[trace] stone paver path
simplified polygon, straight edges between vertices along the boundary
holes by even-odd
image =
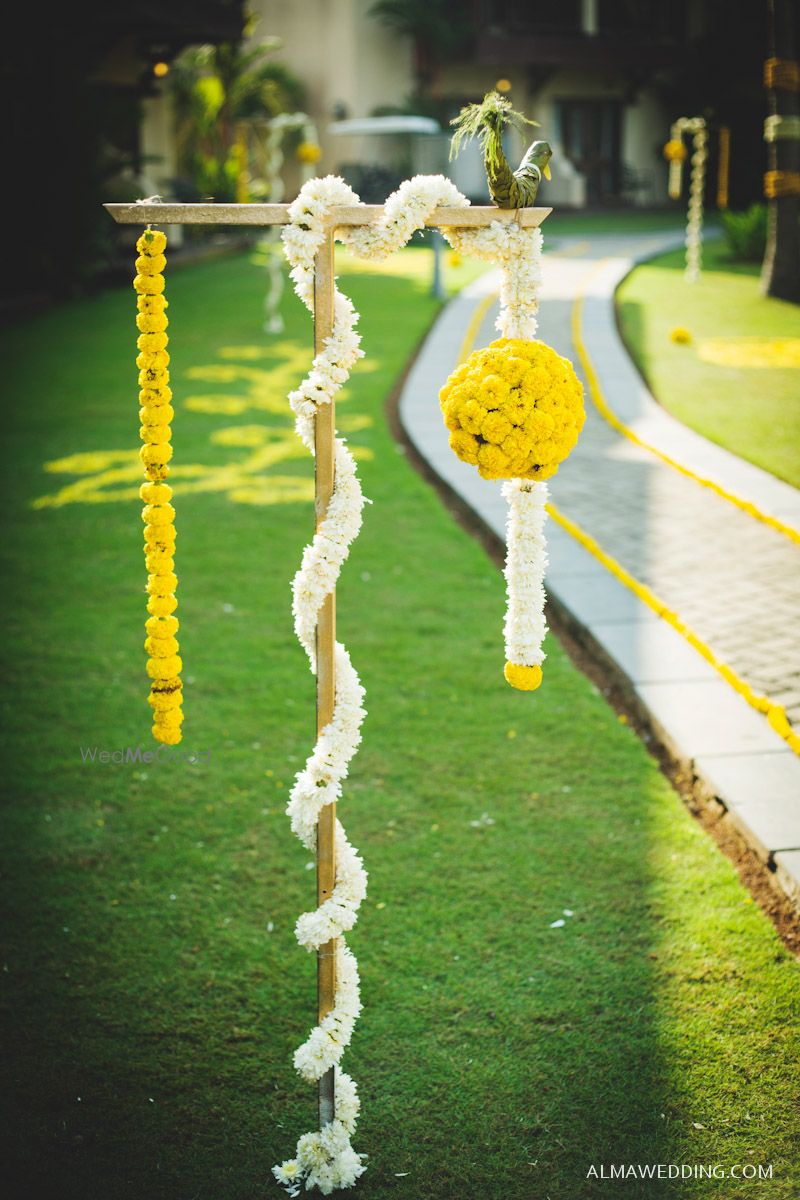
[[[621,435],[598,412],[586,388],[587,421],[577,449],[550,482],[553,503],[640,583],[648,587],[752,689],[784,707],[790,720],[800,729],[800,546]],[[800,759],[749,704],[674,630],[551,520],[548,588],[627,674],[665,739],[723,801],[754,847],[777,867],[788,890],[800,888]],[[576,295],[585,294],[582,318],[583,339],[606,400],[614,412],[642,438],[701,475],[795,528],[800,527],[800,493],[684,429],[655,404],[620,343],[614,320],[612,291],[636,259],[675,243],[674,236],[595,237],[589,242],[566,242],[546,256],[539,336],[579,366],[570,328]],[[505,507],[497,485],[485,481],[451,454],[438,408],[437,391],[456,362],[476,303],[497,288],[497,277],[488,274],[450,304],[440,318],[409,377],[401,401],[401,418],[413,441],[435,469],[500,534],[504,531]],[[479,326],[473,346],[486,345],[495,335],[496,304],[492,304]]]

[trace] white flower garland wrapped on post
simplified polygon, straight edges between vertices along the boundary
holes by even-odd
[[[694,282],[699,278],[702,254],[703,203],[707,154],[707,129],[705,119],[701,117],[689,118],[680,118],[673,123],[669,142],[664,146],[664,153],[669,163],[669,180],[668,187],[670,198],[678,199],[682,189],[682,167],[687,155],[683,140],[683,133],[693,134],[693,147],[686,232],[686,261],[685,278],[690,282]]]
[[[505,379],[494,380],[497,405],[487,399],[484,414],[493,413],[483,436],[468,434],[450,443],[459,454],[465,438],[472,438],[482,474],[503,455],[506,466],[519,465],[521,478],[509,477],[503,492],[509,499],[508,610],[505,628],[508,682],[528,689],[542,659],[542,640],[545,633],[543,576],[546,559],[543,532],[547,488],[543,483],[571,447],[582,424],[581,389],[570,364],[541,343],[530,341],[535,333],[541,268],[541,232],[498,220],[482,230],[442,229],[452,247],[502,265],[501,311],[498,321]],[[316,1186],[325,1194],[353,1185],[366,1168],[351,1144],[359,1110],[356,1084],[337,1068],[360,1011],[357,962],[341,936],[352,928],[366,892],[367,875],[338,820],[335,827],[336,869],[334,893],[314,911],[301,915],[296,926],[297,941],[309,951],[335,943],[337,970],[334,1006],[294,1054],[294,1066],[307,1082],[319,1081],[331,1068],[335,1071],[334,1119],[299,1139],[294,1158],[272,1168],[276,1179],[293,1195]],[[324,602],[333,591],[352,542],[360,530],[364,502],[354,460],[342,438],[336,438],[334,489],[326,512],[292,585],[295,631],[316,672],[315,631]],[[322,808],[338,800],[350,761],[360,742],[364,692],[344,645],[335,644],[336,687],[333,715],[295,782],[287,810],[295,833],[309,850],[314,849]],[[360,256],[379,261],[404,245],[440,206],[468,207],[468,200],[442,175],[409,179],[389,198],[378,223],[337,229],[336,236]],[[316,416],[321,406],[331,404],[362,352],[356,327],[358,316],[350,299],[335,288],[333,331],[315,357],[310,372],[289,398],[296,417],[296,429],[305,446],[314,454]],[[342,179],[331,176],[307,182],[290,208],[283,241],[297,295],[313,314],[315,257],[328,234],[330,209],[362,203]],[[498,409],[503,398],[511,415],[507,419]]]

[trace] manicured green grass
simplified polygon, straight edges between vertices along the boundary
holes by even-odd
[[[310,502],[263,503],[311,487],[311,462],[293,444],[283,396],[307,362],[310,322],[292,295],[285,298],[287,330],[274,347],[261,331],[263,274],[245,257],[185,269],[170,278],[182,649],[186,680],[186,746],[203,756],[192,765],[170,751],[154,764],[83,763],[80,748],[149,747],[143,644],[144,604],[139,505],[128,459],[137,437],[132,295],[117,292],[46,315],[6,335],[4,653],[5,931],[4,967],[6,1195],[57,1200],[246,1200],[278,1194],[268,1171],[315,1121],[314,1093],[293,1073],[290,1056],[313,1022],[314,962],[293,941],[294,918],[313,903],[313,873],[283,814],[288,786],[313,740],[313,682],[291,628],[289,584],[313,522]],[[356,1146],[371,1156],[359,1195],[424,1200],[583,1200],[617,1193],[589,1173],[611,1163],[774,1164],[770,1184],[715,1179],[664,1184],[625,1182],[625,1195],[790,1200],[800,1188],[796,1133],[798,968],[722,857],[690,817],[633,734],[550,639],[544,687],[533,696],[512,692],[502,680],[502,578],[408,463],[386,430],[383,401],[436,311],[412,260],[399,256],[395,273],[342,272],[361,313],[366,353],[340,406],[341,422],[362,458],[365,492],[374,501],[340,583],[339,629],[367,686],[370,713],[340,813],[370,872],[370,892],[350,941],[361,961],[364,1013],[346,1060],[365,1101]],[[121,454],[100,488],[89,473],[84,502],[33,505],[108,460],[70,456],[111,451]]]
[[[683,280],[683,252],[665,254],[637,268],[622,284],[618,292],[619,319],[624,338],[657,399],[676,417],[709,439],[795,485],[800,487],[800,392],[797,365],[800,348],[800,307],[760,295],[758,266],[731,262],[723,244],[711,241],[704,246],[704,270],[698,282],[691,284]],[[741,365],[732,355],[756,346],[752,339],[790,339],[795,339],[794,366]],[[686,327],[693,339],[690,345],[673,344],[669,333],[676,327]],[[725,345],[709,346],[709,342],[725,338]]]
[[[612,234],[647,233],[680,228],[685,222],[685,215],[679,209],[660,209],[655,211],[635,208],[604,211],[573,212],[556,209],[543,226],[544,237],[579,236],[590,236],[600,234]],[[548,204],[544,196],[541,203]]]

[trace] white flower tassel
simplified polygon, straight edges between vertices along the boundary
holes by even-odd
[[[671,128],[671,141],[681,141],[684,133],[693,134],[693,146],[686,231],[686,258],[685,279],[689,282],[695,282],[700,276],[702,249],[703,205],[707,156],[707,129],[704,117],[682,118],[675,121]],[[669,167],[669,195],[673,198],[680,196],[682,173],[682,161],[671,159]]]
[[[508,602],[504,631],[506,661],[512,665],[540,668],[545,656],[542,646],[547,630],[544,613],[545,600],[544,577],[547,561],[547,555],[544,531],[548,490],[546,481],[536,483],[519,479],[506,481],[501,491],[508,504],[507,539],[507,553],[505,569]]]
[[[692,166],[687,220],[686,241],[686,263],[685,278],[690,282],[694,282],[699,278],[702,253],[703,202],[705,182],[705,172],[707,153],[707,133],[704,118],[696,118],[693,124],[694,140],[694,150],[691,160]]]
[[[299,944],[311,952],[336,939],[337,945],[335,1006],[295,1052],[294,1065],[306,1082],[317,1082],[331,1067],[335,1069],[334,1119],[320,1130],[300,1137],[294,1158],[272,1168],[275,1178],[293,1196],[316,1186],[323,1194],[352,1186],[365,1170],[362,1158],[350,1145],[360,1108],[355,1082],[337,1068],[361,1009],[357,964],[342,935],[353,927],[366,892],[367,876],[361,860],[337,820],[335,836],[336,876],[333,894],[320,907],[299,917],[295,931]],[[343,645],[335,644],[336,699],[332,720],[322,731],[302,771],[297,775],[287,809],[294,833],[308,850],[315,850],[317,826],[322,806],[337,801],[351,760],[360,742],[360,728],[365,715],[363,687]],[[296,634],[316,672],[315,632],[320,607],[334,588],[352,542],[360,530],[364,501],[354,460],[343,440],[336,438],[334,489],[325,518],[305,552],[293,584],[293,611]],[[451,182],[440,176],[407,180],[389,200],[378,224],[337,231],[337,237],[363,257],[381,260],[406,243],[438,207],[469,204]],[[334,299],[334,328],[322,352],[314,358],[310,372],[289,398],[302,442],[313,454],[315,417],[320,406],[331,402],[362,354],[354,305],[336,288]],[[308,181],[290,208],[283,243],[296,293],[313,314],[314,255],[325,237],[327,211],[335,205],[360,205],[360,199],[340,178],[330,177]],[[510,264],[520,231],[498,226],[508,241],[507,257]],[[522,277],[514,286],[525,287]]]
[[[522,690],[534,690],[542,682],[541,664],[544,658],[543,643],[547,630],[544,614],[545,596],[544,581],[547,559],[544,529],[548,491],[546,482],[512,479],[503,484],[502,493],[508,504],[506,567],[507,611],[504,629],[506,661],[505,677],[511,685]],[[518,226],[494,222],[486,230],[450,230],[450,239],[457,249],[500,264],[502,269],[500,309],[495,327],[506,338],[533,339],[538,327],[539,292],[542,276],[541,254],[543,237],[539,229],[525,230]]]

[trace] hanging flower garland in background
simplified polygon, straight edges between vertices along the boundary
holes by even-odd
[[[170,422],[173,416],[169,383],[169,362],[164,271],[167,238],[163,232],[147,229],[138,240],[134,287],[138,296],[137,304],[138,350],[137,365],[139,369],[141,457],[146,479],[139,492],[145,506],[143,510],[145,562],[149,573],[145,648],[148,654],[147,671],[151,681],[149,702],[153,710],[153,737],[163,744],[174,745],[181,741],[182,707],[181,661],[176,635],[178,628],[174,556],[176,535],[171,487],[166,483],[172,454]]]
[[[707,153],[707,131],[705,119],[701,117],[680,118],[673,123],[669,140],[664,147],[664,154],[669,163],[669,194],[671,198],[679,198],[682,186],[682,167],[687,155],[683,140],[683,133],[693,134],[693,149],[686,231],[686,261],[685,278],[690,282],[695,282],[699,277],[701,265],[702,249],[703,202]]]
[[[300,165],[301,178],[304,183],[314,175],[315,167],[321,156],[316,127],[310,117],[302,112],[280,114],[269,121],[264,142],[264,186],[270,203],[280,203],[284,197],[284,185],[282,175],[284,161],[283,142],[288,133],[299,131],[302,139],[296,150],[296,158]],[[283,257],[280,252],[280,229],[269,230],[263,243],[267,253],[268,288],[265,299],[265,332],[274,334],[284,332],[284,322],[279,308],[284,286],[284,272]]]
[[[543,402],[539,415],[514,423],[497,409],[495,435],[506,434],[496,445],[510,468],[528,464],[529,478],[510,479],[503,490],[509,500],[508,609],[506,623],[507,677],[515,686],[529,688],[540,661],[544,630],[542,577],[546,560],[543,535],[546,489],[542,482],[573,444],[583,419],[579,386],[569,363],[541,344],[528,341],[536,333],[542,233],[499,220],[483,230],[443,229],[455,251],[469,253],[503,266],[499,327],[505,337],[488,352],[502,358],[504,379],[497,379],[497,396],[506,387],[506,407],[515,417]],[[317,1082],[331,1067],[335,1069],[335,1120],[299,1139],[294,1157],[273,1168],[275,1177],[293,1196],[316,1185],[324,1194],[352,1185],[366,1168],[351,1144],[359,1110],[356,1084],[337,1068],[360,1010],[357,962],[341,936],[353,927],[368,879],[361,860],[336,821],[337,870],[333,897],[297,921],[296,938],[309,951],[337,940],[337,980],[334,1008],[295,1053],[294,1066],[307,1082]],[[351,543],[360,530],[364,502],[353,458],[343,440],[336,438],[334,488],[327,514],[305,552],[293,585],[293,609],[296,633],[316,671],[315,629],[321,605],[334,588]],[[295,781],[287,810],[294,832],[309,850],[314,848],[321,807],[336,800],[359,742],[365,694],[345,647],[335,644],[336,698],[333,717]],[[337,237],[361,257],[379,261],[403,246],[440,206],[468,207],[468,200],[443,176],[418,176],[403,183],[388,200],[377,224],[337,230]],[[335,288],[333,332],[301,385],[289,396],[300,438],[313,454],[315,413],[332,401],[362,353],[353,302]],[[307,182],[289,210],[290,221],[282,235],[296,293],[313,314],[315,255],[325,236],[327,215],[332,207],[362,203],[342,179],[332,176]],[[483,439],[473,434],[476,461],[499,469],[499,459],[482,451]],[[519,445],[514,456],[503,422],[507,420]]]

